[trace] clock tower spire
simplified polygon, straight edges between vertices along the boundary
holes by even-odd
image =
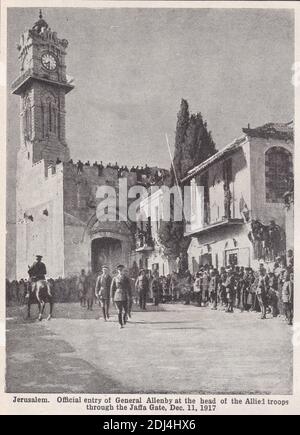
[[[74,88],[66,73],[66,67],[65,60],[68,43],[67,39],[59,39],[56,32],[52,31],[48,24],[44,19],[40,9],[38,20],[31,29],[22,34],[18,45],[20,72],[19,77],[12,83],[12,92],[20,97],[20,142],[19,159],[29,161],[33,164],[44,159],[46,167],[58,160],[65,161],[69,159],[69,149],[66,142],[65,131],[65,95]]]

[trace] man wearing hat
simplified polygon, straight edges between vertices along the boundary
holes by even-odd
[[[226,292],[227,304],[226,312],[231,313],[233,313],[233,305],[234,299],[235,283],[234,272],[232,268],[230,266],[227,270],[227,277],[224,285],[225,285]]]
[[[109,274],[109,270],[107,266],[103,266],[102,268],[102,272],[98,277],[96,282],[95,291],[95,295],[96,297],[99,301],[102,308],[104,321],[107,321],[109,318],[110,295],[111,282],[112,282],[111,276]]]
[[[45,264],[41,261],[43,257],[41,256],[43,255],[36,255],[36,260],[31,267],[29,265],[28,268],[28,273],[30,277],[32,282],[34,283],[32,287],[32,292],[35,288],[36,282],[41,280],[45,280],[45,276],[47,273]],[[46,282],[49,296],[52,296],[50,287],[47,281],[44,282]]]
[[[114,302],[118,312],[118,317],[119,323],[121,328],[123,328],[127,321],[128,307],[130,300],[132,296],[131,288],[131,284],[129,279],[125,273],[125,267],[122,265],[117,265],[117,275],[112,279],[111,288],[111,298],[113,302]]]
[[[87,280],[87,276],[84,269],[82,269],[80,274],[77,279],[77,288],[79,296],[80,305],[81,307],[85,307],[86,306],[86,302],[87,284],[88,284]]]
[[[266,273],[266,269],[262,266],[259,270],[259,276],[257,284],[256,293],[257,297],[260,307],[261,315],[261,319],[266,319],[267,298],[267,293],[269,285],[269,281],[268,277]]]
[[[139,305],[142,310],[146,310],[146,304],[147,296],[149,292],[149,280],[144,269],[140,269],[139,275],[136,281],[135,286],[137,292],[139,297]]]

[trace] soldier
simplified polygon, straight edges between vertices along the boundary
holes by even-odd
[[[293,274],[286,270],[284,273],[284,282],[282,288],[282,301],[284,309],[284,312],[285,318],[289,325],[292,325],[293,321]],[[290,280],[290,277],[292,277],[292,280]]]
[[[206,306],[208,302],[209,298],[209,287],[210,277],[207,268],[204,269],[202,276],[202,300],[203,306]]]
[[[195,300],[198,306],[201,307],[202,299],[202,287],[201,289],[202,283],[202,276],[201,272],[197,272],[193,287],[194,294],[195,298]]]
[[[256,291],[257,298],[260,306],[261,314],[261,319],[266,319],[267,298],[268,284],[268,278],[266,275],[266,271],[264,267],[260,267],[259,274]]]
[[[43,257],[41,256],[43,255],[36,255],[36,260],[31,267],[29,265],[28,268],[28,273],[30,277],[32,282],[34,283],[32,286],[32,291],[34,291],[35,290],[36,282],[44,279],[47,285],[48,293],[50,297],[52,296],[49,284],[46,282],[45,277],[47,273],[45,264],[41,261]]]
[[[139,305],[142,310],[146,310],[146,304],[147,296],[149,292],[149,280],[144,269],[140,269],[139,275],[136,281],[135,287],[139,296]]]
[[[227,301],[225,284],[227,279],[227,273],[225,268],[223,267],[221,267],[220,275],[219,290],[219,299],[223,307],[227,307]]]
[[[86,297],[87,305],[87,309],[92,311],[92,310],[94,299],[95,296],[94,291],[95,286],[94,277],[91,271],[89,271],[87,275],[87,288]]]
[[[98,299],[102,308],[104,321],[107,321],[109,318],[110,295],[111,282],[112,280],[110,275],[109,274],[109,270],[107,266],[103,266],[102,268],[102,272],[98,277],[96,282],[95,293],[96,298]]]
[[[79,294],[80,306],[85,307],[86,305],[86,301],[87,283],[87,277],[83,268],[81,271],[81,273],[77,279],[77,289]]]
[[[125,267],[122,265],[118,265],[117,270],[118,274],[112,279],[111,288],[111,298],[113,302],[114,302],[118,312],[118,317],[120,328],[123,328],[126,323],[127,319],[128,307],[129,302],[132,296],[131,289],[131,284],[129,279],[125,273]]]
[[[212,305],[212,310],[216,310],[217,308],[217,296],[219,281],[218,273],[217,269],[212,269],[214,270],[211,270],[210,282],[209,283],[210,298]]]
[[[234,292],[235,288],[235,282],[234,273],[232,269],[230,268],[228,271],[227,277],[225,283],[226,294],[227,302],[227,307],[226,312],[231,313],[233,313]]]
[[[159,275],[158,271],[155,271],[153,275],[153,279],[151,283],[151,289],[153,296],[154,305],[156,306],[160,305],[159,304],[161,293],[161,284],[159,279]]]

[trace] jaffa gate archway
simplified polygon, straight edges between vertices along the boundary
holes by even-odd
[[[104,265],[108,266],[110,270],[113,270],[119,262],[122,255],[122,241],[111,237],[100,237],[93,240],[91,244],[91,267],[93,273],[97,273],[102,267]]]
[[[133,238],[133,234],[127,223],[123,222],[102,222],[96,221],[90,231],[91,245],[90,243],[91,255],[91,269],[93,273],[97,273],[101,268],[104,265],[108,266],[110,271],[114,271],[117,265],[121,263],[128,267],[129,263],[130,252],[132,251]]]

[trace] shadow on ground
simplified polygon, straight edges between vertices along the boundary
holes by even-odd
[[[15,320],[7,320],[7,359],[6,382],[6,391],[18,393],[26,392],[39,393],[47,392],[52,393],[68,393],[72,387],[72,392],[80,392],[87,391],[91,393],[110,393],[120,389],[120,386],[104,374],[95,369],[92,365],[74,355],[75,351],[73,347],[65,341],[58,338],[53,332],[49,331],[39,322],[35,323],[23,324]]]

